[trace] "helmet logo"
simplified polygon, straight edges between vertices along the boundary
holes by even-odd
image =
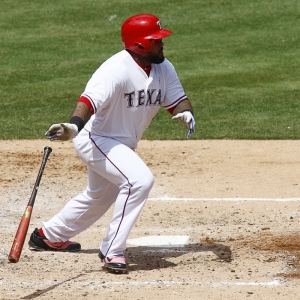
[[[158,19],[157,24],[160,28],[161,30],[162,28],[160,21]]]

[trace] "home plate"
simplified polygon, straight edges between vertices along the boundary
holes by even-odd
[[[163,236],[159,235],[161,236],[150,236],[132,239],[127,239],[127,244],[138,246],[160,247],[183,247],[187,244],[189,237],[190,236]]]

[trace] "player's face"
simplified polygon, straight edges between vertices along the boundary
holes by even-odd
[[[156,40],[152,40],[151,42],[153,43],[153,47],[151,51],[145,55],[145,58],[149,60],[151,63],[155,64],[159,64],[163,62],[165,58],[164,59],[163,46],[164,45],[162,39],[158,39]]]

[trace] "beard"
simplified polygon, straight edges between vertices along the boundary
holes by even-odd
[[[150,53],[147,55],[147,59],[153,64],[160,64],[164,61],[165,57],[164,58],[163,52],[160,53],[162,53],[161,55],[157,54],[154,54]]]
[[[151,62],[151,63],[156,64],[160,64],[164,61],[165,57],[164,56],[160,57],[156,56]]]

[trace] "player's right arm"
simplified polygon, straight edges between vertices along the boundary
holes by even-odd
[[[177,120],[185,127],[188,129],[187,139],[195,132],[195,122],[192,105],[190,101],[185,94],[184,90],[173,65],[166,59],[164,65],[166,69],[166,75],[167,89],[163,105],[169,112],[169,113],[173,115],[172,119]]]
[[[52,141],[59,140],[66,141],[74,138],[80,131],[88,121],[94,112],[94,111],[87,98],[81,97],[78,101],[72,113],[69,123],[53,124],[46,133],[46,137]]]

